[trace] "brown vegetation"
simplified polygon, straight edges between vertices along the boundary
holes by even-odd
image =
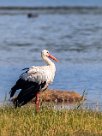
[[[40,97],[41,101],[48,102],[56,102],[60,103],[64,102],[69,103],[80,102],[78,101],[82,100],[82,96],[79,94],[73,91],[64,90],[60,90],[52,89],[54,90],[50,89],[48,89],[45,91],[40,93]],[[33,101],[34,103],[34,100]]]
[[[61,90],[52,89],[48,89],[42,92],[40,92],[40,101],[43,102],[49,102],[62,103],[63,102],[68,104],[72,104],[73,102],[73,104],[77,102],[79,102],[83,100],[85,100],[84,95],[84,93],[82,97],[79,93],[74,92],[76,91]],[[13,97],[12,99],[13,103],[15,101],[17,97]],[[33,103],[35,102],[35,97],[33,100],[30,101]]]

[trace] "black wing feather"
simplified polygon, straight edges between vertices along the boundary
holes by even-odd
[[[12,88],[11,87],[10,97],[13,97],[14,93],[15,95],[16,90],[21,89],[21,90],[14,102],[15,106],[15,107],[19,107],[25,104],[34,98],[39,91],[46,85],[46,82],[39,84],[35,82],[30,81],[26,81],[20,78]]]
[[[21,70],[27,70],[28,72],[29,68],[24,68]]]

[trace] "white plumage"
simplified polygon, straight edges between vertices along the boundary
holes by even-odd
[[[55,64],[48,58],[50,58],[56,61],[58,61],[55,57],[50,54],[49,51],[45,50],[44,49],[41,53],[42,60],[43,59],[46,63],[48,65],[44,66],[32,66],[31,68],[27,69],[27,71],[22,74],[21,75],[19,79],[16,83],[11,89],[10,93],[10,97],[13,97],[14,93],[15,95],[16,90],[21,89],[21,91],[17,97],[16,100],[16,105],[14,106],[18,107],[16,106],[21,106],[28,102],[29,101],[34,97],[37,96],[38,92],[42,90],[45,90],[48,86],[49,84],[53,82],[56,70]],[[29,95],[29,99],[27,98]]]
[[[28,81],[26,80],[30,81],[35,82],[40,84],[41,83],[45,81],[49,84],[52,83],[55,75],[56,68],[53,66],[53,69],[52,66],[48,66],[34,67],[34,66],[30,68],[27,73],[23,73],[20,77],[21,78],[23,78],[21,79]]]

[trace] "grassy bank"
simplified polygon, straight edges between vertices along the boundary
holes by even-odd
[[[8,107],[0,108],[0,136],[102,136],[102,112],[95,112],[87,110],[67,110],[57,111],[52,109],[42,108],[40,112],[39,113],[35,113],[34,107],[30,106],[26,106],[24,107],[15,109],[13,108]]]

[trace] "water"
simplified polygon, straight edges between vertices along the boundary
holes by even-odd
[[[2,102],[12,86],[18,78],[22,71],[23,67],[29,67],[33,65],[41,65],[45,64],[41,61],[40,53],[42,49],[47,49],[56,57],[61,61],[56,64],[57,69],[56,76],[54,82],[50,87],[50,88],[66,90],[72,90],[82,94],[84,89],[86,90],[87,96],[87,101],[92,104],[99,104],[101,107],[102,99],[102,14],[94,14],[94,12],[86,13],[83,14],[79,11],[77,14],[74,12],[63,14],[57,14],[59,13],[53,14],[49,13],[41,14],[39,13],[38,17],[29,19],[25,14],[16,14],[12,15],[8,13],[9,14],[0,15],[0,101]]]
[[[16,1],[12,0],[0,0],[0,6],[102,6],[102,0],[48,0],[50,1],[46,0],[14,0]]]

